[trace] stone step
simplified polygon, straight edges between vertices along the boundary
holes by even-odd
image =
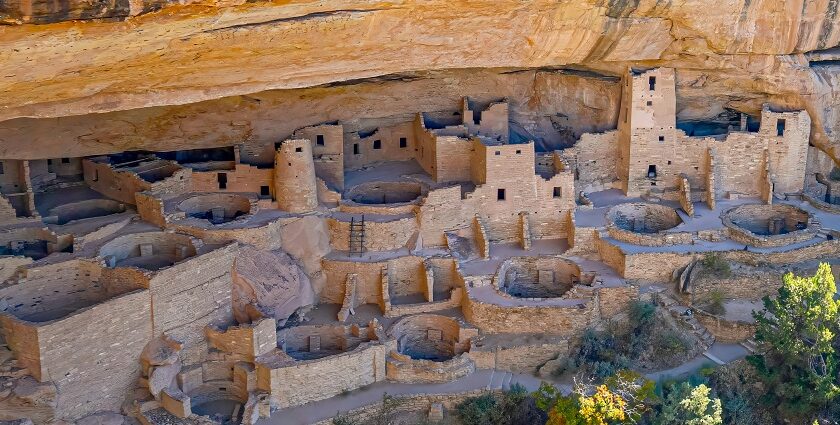
[[[509,389],[510,387],[513,376],[513,374],[509,372],[507,372],[504,381],[503,379],[502,389]]]
[[[726,363],[719,358],[708,351],[704,351],[703,355],[719,365],[725,365]]]

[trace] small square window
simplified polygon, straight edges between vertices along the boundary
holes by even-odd
[[[359,144],[358,143],[354,143],[353,146],[353,154],[358,155],[360,154]]]
[[[299,152],[298,153],[302,152],[302,147],[296,147],[295,150],[295,152]]]
[[[661,136],[661,134],[658,138],[658,139],[660,142],[664,142],[665,140],[665,136]]]
[[[407,146],[407,138],[405,137],[401,137],[399,140],[399,147],[402,148],[406,148]]]
[[[381,149],[381,140],[374,140],[373,145],[373,149]]]
[[[667,164],[670,165],[672,164],[672,161],[668,160],[670,161],[667,161]]]
[[[521,150],[516,150],[516,154],[521,154]]]
[[[501,200],[499,201],[505,200],[506,192],[505,194],[505,189],[498,189],[497,192],[497,200]]]
[[[651,101],[647,101],[646,104],[648,106],[652,106],[653,102]]]
[[[326,145],[325,144],[325,142],[324,135],[316,135],[316,144],[320,146]]]
[[[70,158],[62,158],[61,161],[62,163],[66,164],[70,163]]]
[[[495,151],[495,155],[497,156],[501,155],[501,152],[499,151]]]
[[[560,187],[554,187],[553,190],[553,197],[556,198],[561,198],[562,196],[562,188]]]
[[[269,196],[270,194],[270,190],[269,186],[260,186],[260,195],[263,196]]]

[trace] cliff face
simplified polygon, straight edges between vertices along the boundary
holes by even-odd
[[[453,109],[455,95],[511,97],[522,125],[554,146],[566,141],[557,132],[604,128],[615,122],[616,80],[629,66],[644,67],[666,66],[677,68],[679,115],[682,120],[708,118],[729,109],[755,113],[764,101],[783,107],[808,109],[814,121],[814,144],[833,154],[840,123],[835,111],[840,64],[840,18],[835,0],[603,0],[363,1],[295,1],[171,4],[138,0],[46,3],[20,0],[0,6],[6,24],[0,30],[0,121],[0,156],[37,157],[99,153],[166,144],[165,149],[269,138],[312,120],[379,118],[425,110]]]

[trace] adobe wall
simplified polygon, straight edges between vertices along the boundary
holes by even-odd
[[[469,227],[474,219],[474,215],[465,216],[461,202],[461,189],[458,185],[440,189],[431,190],[421,204],[418,213],[418,218],[420,225],[420,231],[424,246],[439,247],[446,245],[445,231]]]
[[[274,189],[273,184],[273,168],[259,168],[255,166],[241,163],[236,163],[233,170],[193,171],[192,174],[190,191],[195,192],[236,192],[261,193],[264,189],[262,188],[268,188],[270,194],[273,194]],[[224,173],[226,181],[226,188],[221,188],[219,182],[219,175]]]
[[[603,133],[584,133],[573,147],[560,151],[561,155],[570,162],[570,168],[577,171],[578,186],[576,190],[586,192],[593,192],[612,188],[618,178],[616,171],[618,164],[618,131],[610,131]]]
[[[378,127],[372,134],[361,138],[358,133],[351,133],[344,143],[344,167],[348,170],[355,170],[374,163],[390,161],[406,161],[414,159],[416,155],[416,148],[414,122],[406,122],[388,126]],[[405,138],[405,146],[401,146],[400,139]],[[378,140],[379,149],[375,149],[375,144]],[[355,154],[357,148],[359,153]]]
[[[394,250],[404,247],[417,231],[417,219],[413,216],[388,221],[365,220],[364,244],[366,251],[387,251]],[[330,244],[334,250],[349,251],[350,222],[328,217],[327,222],[330,233]]]
[[[540,332],[552,335],[559,335],[567,337],[576,337],[581,335],[584,329],[590,325],[594,316],[595,303],[591,301],[584,302],[580,307],[535,306],[507,306],[483,302],[467,296],[464,300],[463,311],[466,320],[477,327],[483,332],[492,333],[535,333]]]
[[[61,413],[64,419],[75,420],[98,411],[119,411],[125,399],[135,387],[139,374],[139,356],[144,346],[151,338],[149,294],[147,290],[139,290],[109,300],[82,310],[60,320],[37,325],[27,324],[30,328],[38,329],[25,335],[28,339],[37,334],[36,344],[40,349],[40,369],[32,369],[33,374],[41,381],[51,381],[56,385],[59,395],[56,411]]]
[[[261,226],[251,227],[231,228],[197,227],[175,223],[167,225],[167,227],[177,232],[187,234],[200,239],[208,244],[223,244],[235,241],[250,245],[262,250],[273,250],[281,248],[281,235],[283,227],[288,223],[289,219],[280,218],[275,220],[268,222]]]
[[[162,228],[166,227],[166,221],[163,202],[160,197],[156,196],[150,192],[138,192],[135,195],[136,206],[137,212],[141,219]]]
[[[344,158],[344,129],[342,125],[322,124],[298,129],[292,135],[292,139],[307,139],[311,141],[315,171],[317,176],[325,181],[329,187],[342,191],[344,187],[344,170],[346,165]]]
[[[82,163],[84,174],[84,181],[90,188],[100,193],[109,198],[133,205],[135,204],[135,193],[152,189],[150,183],[143,180],[133,173],[117,171],[112,168],[106,157],[101,157],[102,163],[92,159],[84,159]]]
[[[509,106],[506,100],[491,103],[485,110],[477,110],[472,107],[472,102],[466,97],[462,99],[462,117],[463,123],[471,134],[479,135],[506,142],[509,140]]]
[[[321,293],[317,294],[320,298],[321,303],[341,304],[344,299],[346,276],[351,273],[357,274],[356,298],[359,304],[382,304],[382,274],[387,262],[360,262],[333,260],[325,258],[322,261],[322,268],[326,278],[326,283]]]
[[[288,407],[325,399],[386,379],[385,360],[389,352],[396,347],[394,342],[387,342],[383,344],[366,343],[349,352],[309,361],[293,361],[281,352],[273,355],[285,360],[274,359],[269,356],[258,359],[256,364],[257,388],[270,393],[272,404],[282,409]]]
[[[254,323],[228,327],[224,329],[212,326],[205,329],[210,347],[229,353],[240,355],[250,362],[254,362],[255,358],[268,353],[277,348],[276,322],[272,319],[262,319]]]
[[[762,112],[759,134],[767,140],[767,147],[769,155],[769,162],[772,179],[775,185],[774,189],[776,193],[788,193],[801,192],[804,188],[804,176],[806,172],[806,160],[811,128],[811,120],[807,111],[785,112],[772,112],[766,105]],[[784,130],[782,136],[778,136],[777,125],[780,120],[784,120]]]
[[[231,269],[239,246],[234,243],[205,254],[194,257],[158,272],[150,281],[150,293],[153,309],[153,336],[164,334],[185,344],[182,359],[185,365],[199,363],[206,350],[204,328],[210,325],[223,325],[233,322],[231,294]]]

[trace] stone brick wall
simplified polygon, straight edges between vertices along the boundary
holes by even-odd
[[[112,168],[108,162],[99,162],[89,159],[83,160],[84,180],[87,185],[92,189],[108,197],[131,205],[135,205],[135,193],[142,192],[151,189],[151,183],[144,181],[134,173],[117,171]]]
[[[316,175],[325,181],[329,187],[340,190],[344,188],[345,151],[350,152],[344,148],[344,129],[342,125],[324,124],[297,129],[293,134],[291,138],[311,140]]]
[[[444,361],[434,361],[422,359],[414,359],[408,356],[392,351],[386,362],[386,375],[388,380],[393,382],[417,384],[428,383],[438,383],[449,382],[470,374],[475,371],[475,364],[468,354],[464,353]]]
[[[298,213],[313,211],[318,205],[316,176],[312,154],[312,144],[306,139],[284,140],[276,152],[274,166],[274,194],[279,209],[289,212]]]
[[[273,403],[281,408],[299,405],[332,397],[348,391],[386,379],[385,360],[389,352],[397,347],[393,341],[384,344],[364,343],[352,351],[315,360],[279,363],[269,355],[259,359],[256,364],[257,386],[260,390],[269,392]]]
[[[564,338],[553,337],[540,334],[532,335],[527,340],[523,340],[522,335],[507,335],[502,334],[495,336],[493,343],[486,343],[482,337],[474,339],[469,355],[475,362],[477,368],[486,369],[493,369],[509,371],[514,373],[535,374],[542,365],[551,360],[568,357],[570,350],[569,341]],[[507,339],[514,343],[508,344],[494,342],[499,339]]]
[[[242,355],[248,362],[253,362],[255,358],[268,353],[277,348],[276,323],[274,319],[261,319],[255,323],[236,326],[231,326],[226,329],[211,327],[205,328],[210,347],[226,352]]]
[[[38,339],[41,350],[42,368],[41,379],[54,382],[59,392],[57,411],[66,419],[74,420],[101,410],[119,411],[125,398],[136,385],[140,366],[138,359],[143,348],[152,337],[149,319],[151,315],[150,297],[147,290],[141,290],[114,298],[78,312],[63,319],[38,326]]]
[[[564,149],[561,153],[570,163],[570,168],[577,171],[577,186],[576,191],[593,192],[612,188],[618,179],[616,171],[618,158],[618,131],[610,131],[603,133],[584,133],[572,148]]]
[[[464,301],[463,310],[465,318],[484,332],[493,333],[534,333],[541,332],[552,335],[560,335],[568,337],[579,336],[585,328],[591,324],[595,303],[591,301],[583,302],[580,307],[536,306],[508,306],[486,303],[467,296]]]
[[[417,218],[412,216],[386,221],[379,221],[365,220],[365,250],[370,251],[387,251],[400,249],[405,246],[418,230]],[[331,217],[326,220],[330,233],[330,244],[334,250],[349,251],[349,221],[340,220]]]
[[[231,306],[231,270],[238,246],[234,243],[199,256],[193,257],[157,273],[150,281],[150,292],[153,310],[153,327],[155,337],[164,334],[184,344],[183,360],[185,365],[199,363],[206,348],[204,329],[210,325],[221,325],[232,323],[233,317]]]
[[[248,164],[236,163],[233,169],[229,170],[193,171],[190,191],[197,192],[238,192],[261,193],[261,188],[265,186],[269,188],[270,194],[274,190],[273,185],[273,170],[270,168],[259,168]],[[224,174],[226,181],[226,188],[219,188],[219,174]]]
[[[382,300],[381,278],[383,270],[387,268],[387,262],[360,262],[333,260],[324,258],[322,262],[322,268],[326,278],[326,283],[321,293],[317,294],[320,298],[320,302],[327,303],[341,304],[344,299],[346,276],[351,273],[357,274],[356,298],[359,304],[381,304]]]
[[[755,335],[755,324],[736,321],[731,321],[705,312],[701,310],[694,310],[698,313],[695,316],[700,323],[714,336],[717,342],[733,344],[745,341]]]
[[[414,122],[406,122],[388,126],[379,127],[371,134],[361,138],[358,133],[351,133],[343,143],[344,149],[344,167],[348,170],[354,170],[377,162],[392,161],[407,161],[415,158],[416,148]],[[401,137],[405,139],[405,146],[401,148],[400,141]],[[378,141],[378,150],[373,146]],[[353,153],[358,149],[358,154]]]

